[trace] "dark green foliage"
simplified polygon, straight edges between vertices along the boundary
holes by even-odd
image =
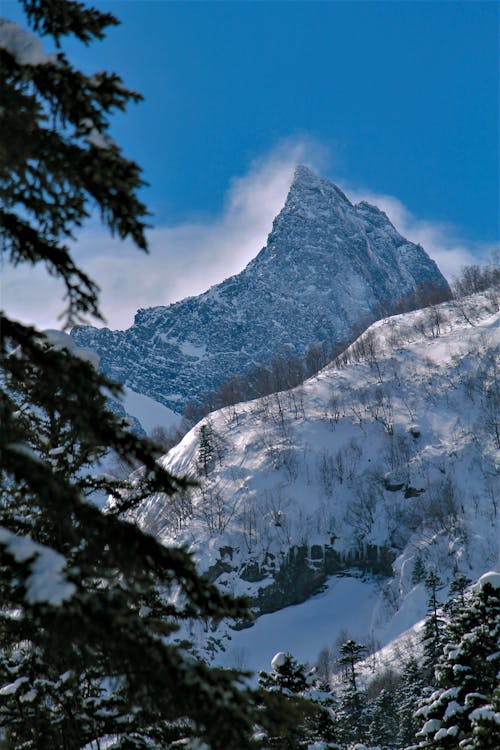
[[[103,222],[122,238],[130,237],[139,248],[146,249],[144,218],[147,210],[136,194],[142,183],[139,165],[123,157],[120,148],[107,137],[110,115],[117,110],[124,110],[128,102],[140,99],[139,95],[125,88],[117,74],[101,72],[89,77],[75,69],[62,52],[39,65],[26,64],[6,49],[0,49],[0,204],[1,250],[13,264],[44,264],[49,272],[65,282],[67,303],[66,316],[69,324],[88,312],[100,318],[97,301],[97,286],[73,261],[66,242],[88,216],[92,204],[99,208]],[[22,2],[28,15],[40,29],[56,38],[71,32],[88,43],[93,37],[102,37],[105,28],[116,21],[111,15],[84,8],[81,4],[64,0],[45,2],[26,2]]]
[[[472,582],[469,578],[463,575],[457,575],[451,582],[449,590],[450,598],[445,606],[445,611],[453,613],[455,607],[463,608],[465,605],[465,595],[468,588]]]
[[[360,742],[366,743],[368,740],[368,732],[370,720],[369,704],[363,691],[354,688],[349,684],[341,695],[339,701],[339,706],[337,716],[338,734],[343,747]]]
[[[273,668],[271,672],[261,671],[259,674],[259,684],[267,690],[279,690],[294,694],[299,694],[306,690],[308,683],[305,670],[305,665],[298,663],[291,654],[283,654],[281,661],[275,657],[273,661]]]
[[[390,691],[382,690],[379,695],[375,698],[370,707],[370,716],[368,730],[368,738],[371,745],[387,748],[393,746],[398,732],[398,726],[397,703],[395,693]]]
[[[1,316],[0,453],[0,745],[3,750],[76,750],[110,740],[112,748],[172,748],[191,738],[200,738],[210,749],[239,750],[253,746],[257,699],[259,723],[278,734],[275,724],[281,722],[280,698],[243,688],[237,673],[208,668],[172,640],[180,622],[190,619],[215,620],[246,615],[245,602],[224,596],[200,578],[189,555],[183,549],[167,548],[123,518],[123,514],[153,490],[171,495],[187,483],[171,476],[156,462],[161,451],[151,441],[134,436],[106,406],[106,397],[121,390],[63,344],[55,344],[34,329]],[[99,316],[97,286],[73,261],[67,243],[95,205],[109,230],[145,249],[145,208],[136,193],[142,184],[139,166],[123,157],[120,150],[107,136],[109,115],[140,97],[123,87],[117,75],[102,72],[90,77],[73,68],[63,54],[29,63],[14,49],[0,49],[0,202],[1,250],[8,263],[43,265],[66,286],[66,324],[88,313]],[[29,20],[38,31],[52,36],[57,44],[69,33],[88,44],[117,19],[69,0],[34,0],[23,2]],[[94,476],[92,465],[112,451],[126,464],[144,467],[129,481]],[[96,492],[114,495],[113,508],[104,513],[92,502]]]
[[[344,678],[347,684],[346,688],[341,696],[338,715],[339,733],[343,743],[367,741],[368,725],[367,703],[365,694],[358,689],[356,668],[356,664],[366,655],[367,647],[350,639],[342,644],[339,650],[340,656],[337,663],[344,668]]]

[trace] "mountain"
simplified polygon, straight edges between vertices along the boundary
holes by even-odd
[[[223,589],[251,597],[257,624],[248,630],[232,631],[224,626],[216,632],[194,634],[219,664],[234,665],[249,650],[244,666],[266,668],[268,650],[292,650],[300,660],[314,659],[330,633],[332,642],[342,630],[385,644],[425,616],[427,594],[423,582],[429,572],[438,571],[445,592],[452,577],[459,572],[471,579],[498,565],[500,529],[499,493],[500,333],[499,295],[477,295],[385,319],[374,324],[329,366],[297,388],[219,410],[194,427],[162,461],[170,471],[195,477],[201,485],[171,500],[155,494],[141,505],[136,516],[141,525],[170,545],[182,543],[193,552],[202,571]]]
[[[404,239],[381,210],[365,202],[353,205],[339,188],[329,181],[318,177],[307,167],[298,166],[284,206],[275,220],[266,245],[242,272],[213,287],[203,294],[167,306],[138,310],[133,326],[125,331],[79,327],[71,332],[79,346],[89,347],[99,353],[102,370],[113,379],[179,413],[189,400],[198,400],[233,375],[241,374],[281,353],[303,355],[314,342],[325,342],[330,347],[350,338],[354,327],[379,318],[381,308],[392,309],[395,302],[423,287],[437,289],[441,296],[449,294],[447,282],[422,248]]]

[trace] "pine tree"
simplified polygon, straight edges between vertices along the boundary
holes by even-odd
[[[206,477],[213,468],[215,457],[215,453],[214,434],[213,429],[208,421],[200,426],[198,431],[199,439],[199,445],[197,455],[197,459],[199,470]]]
[[[421,667],[414,658],[410,658],[404,665],[401,675],[401,682],[396,692],[396,699],[398,707],[398,729],[396,734],[397,742],[397,747],[404,747],[411,744],[419,727],[415,714],[421,700],[423,689],[425,684]]]
[[[355,666],[357,662],[361,660],[366,653],[367,649],[365,645],[357,643],[354,640],[350,639],[340,646],[340,656],[338,660],[339,665],[343,666],[346,671],[346,677],[353,691],[357,692],[356,673]]]
[[[438,592],[442,587],[442,583],[439,577],[435,571],[431,571],[428,575],[425,581],[425,585],[428,592],[427,611],[427,616],[424,625],[423,643],[424,645],[424,668],[428,679],[431,680],[433,674],[434,666],[442,650],[442,630],[444,622],[444,618],[438,600]]]
[[[500,573],[484,575],[464,598],[464,605],[459,607],[460,597],[444,632],[444,649],[436,667],[437,689],[425,700],[416,715],[423,723],[417,737],[419,750],[494,750],[500,746],[500,714],[498,680],[500,668]]]
[[[272,671],[268,672],[263,670],[259,673],[259,685],[267,691],[283,694],[289,703],[290,712],[297,720],[281,731],[280,736],[266,736],[264,748],[278,748],[282,750],[300,750],[315,746],[324,750],[338,750],[335,711],[336,702],[328,684],[314,682],[314,671],[307,673],[305,665],[298,663],[290,653],[279,652],[272,660]]]
[[[280,652],[274,656],[271,663],[272,671],[268,672],[263,670],[259,672],[259,684],[267,690],[276,690],[285,691],[290,694],[299,694],[304,692],[308,685],[306,674],[306,668],[304,664],[300,664],[291,654]]]
[[[121,392],[73,348],[47,339],[39,331],[3,316],[0,321],[2,368],[0,399],[0,599],[0,745],[3,750],[78,750],[104,743],[111,750],[169,748],[197,737],[210,748],[241,750],[252,745],[256,694],[242,686],[236,673],[209,669],[172,641],[178,621],[240,616],[245,613],[244,602],[222,595],[199,576],[185,550],[165,547],[122,517],[146,492],[172,493],[186,484],[169,475],[157,461],[160,452],[150,441],[134,436],[108,408],[105,394]],[[66,291],[65,323],[69,325],[89,314],[100,317],[96,284],[74,263],[67,242],[86,219],[93,203],[110,231],[146,250],[144,206],[136,194],[142,183],[139,166],[125,158],[107,133],[111,114],[141,97],[125,88],[116,74],[101,72],[89,77],[73,67],[61,50],[61,41],[70,34],[85,43],[104,37],[106,28],[117,23],[114,16],[69,0],[23,0],[28,22],[34,30],[53,38],[60,52],[46,56],[39,38],[11,21],[0,20],[0,214],[2,254],[13,264],[43,265],[64,283]],[[132,484],[92,476],[92,462],[112,450],[125,462],[142,464],[141,480]],[[103,514],[90,500],[95,491],[110,492],[115,496],[114,511]],[[277,714],[276,701],[259,713],[259,723],[270,723]]]
[[[415,561],[412,573],[411,580],[412,584],[416,585],[422,581],[425,580],[426,576],[425,567],[423,563],[422,559],[419,555]]]
[[[385,748],[393,748],[398,731],[398,722],[396,697],[394,693],[388,690],[383,689],[377,697],[370,703],[370,719],[368,729],[368,738],[370,745]]]
[[[350,639],[340,646],[340,655],[338,662],[345,670],[345,678],[347,682],[347,686],[340,700],[339,715],[339,730],[342,741],[346,744],[352,742],[362,742],[367,739],[368,723],[367,706],[365,695],[359,690],[357,682],[356,664],[362,659],[366,652],[366,646]]]

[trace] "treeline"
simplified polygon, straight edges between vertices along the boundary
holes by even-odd
[[[492,289],[500,287],[500,257],[497,259],[493,259],[487,264],[483,266],[475,264],[463,267],[460,275],[452,280],[452,289],[454,298],[461,298],[476,293],[480,293]]]

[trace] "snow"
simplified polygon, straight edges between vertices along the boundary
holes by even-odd
[[[88,348],[78,347],[72,337],[61,330],[48,329],[43,331],[44,336],[52,347],[56,350],[66,349],[74,356],[85,361],[87,361],[97,369],[99,365],[100,359],[99,355],[93,350]]]
[[[85,140],[91,145],[97,148],[102,149],[108,149],[115,145],[115,142],[105,133],[99,131],[94,127],[87,136]]]
[[[200,359],[204,357],[206,353],[207,347],[206,345],[196,345],[188,341],[183,341],[180,345],[181,352],[184,356],[193,357],[197,359]]]
[[[437,719],[429,719],[424,725],[418,734],[427,735],[435,733],[439,729],[441,725],[441,721]]]
[[[178,427],[181,421],[181,416],[162,404],[147,396],[136,392],[128,386],[125,386],[122,401],[124,407],[127,413],[133,416],[138,420],[145,431],[150,435],[154,428],[159,426],[167,430]]]
[[[66,566],[66,559],[54,550],[44,545],[40,545],[27,536],[19,536],[0,526],[0,544],[4,545],[11,556],[19,563],[31,561],[30,565],[31,573],[26,580],[26,590],[25,599],[30,604],[45,602],[54,606],[60,606],[62,602],[70,598],[76,590],[75,585],[64,578],[63,571]]]
[[[500,712],[495,712],[489,707],[482,707],[476,709],[469,714],[469,718],[474,721],[482,721],[480,720],[494,721],[495,723],[500,725]]]
[[[284,666],[287,660],[287,655],[283,652],[279,652],[271,659],[271,666],[276,672],[279,668]]]
[[[493,571],[489,571],[481,576],[477,582],[472,588],[475,592],[481,591],[488,584],[492,586],[493,588],[500,589],[500,572]]]
[[[459,713],[465,712],[466,708],[453,699],[447,706],[445,711],[444,718],[446,719]]]
[[[283,209],[276,218],[266,246],[243,271],[200,295],[184,299],[171,305],[138,311],[132,327],[125,331],[112,331],[84,326],[75,328],[72,334],[79,343],[95,349],[105,358],[105,372],[111,378],[153,398],[176,411],[214,391],[232,376],[240,376],[259,363],[267,363],[284,350],[303,357],[312,343],[324,340],[328,347],[350,338],[352,326],[375,317],[380,302],[395,301],[418,287],[420,282],[436,282],[446,292],[447,285],[435,264],[422,249],[405,241],[378,209],[357,210],[334,184],[299,169]],[[180,405],[172,401],[172,392],[180,394]]]
[[[0,695],[4,696],[9,695],[15,694],[21,685],[27,682],[28,680],[27,676],[23,676],[18,678],[13,682],[6,685],[0,689]]]
[[[334,363],[296,389],[212,412],[209,419],[221,450],[206,478],[199,473],[200,422],[161,460],[164,467],[175,474],[198,477],[204,486],[190,491],[193,513],[181,527],[170,525],[170,502],[160,495],[153,495],[138,508],[137,521],[167,544],[182,544],[189,548],[203,572],[223,563],[217,583],[224,592],[250,596],[257,615],[261,606],[260,592],[272,595],[273,574],[292,548],[305,550],[308,568],[322,570],[321,549],[337,554],[341,573],[331,577],[324,592],[299,605],[261,616],[251,628],[234,632],[226,622],[213,637],[227,650],[212,657],[221,666],[242,666],[253,670],[266,669],[276,651],[288,651],[301,661],[314,661],[322,647],[331,645],[343,626],[355,640],[370,636],[384,645],[425,617],[427,596],[424,584],[412,581],[418,559],[427,571],[437,569],[443,580],[442,599],[456,570],[475,579],[498,562],[499,518],[494,500],[499,456],[492,431],[486,426],[482,389],[492,376],[486,365],[495,358],[500,339],[500,314],[491,312],[491,301],[479,294],[467,302],[468,323],[453,302],[441,306],[441,334],[437,337],[421,331],[429,309],[397,316],[375,323],[366,334],[376,337],[377,367],[361,357],[338,367]],[[396,555],[385,563],[379,578],[355,579],[357,562],[370,548],[377,563],[384,549]],[[208,526],[211,497],[221,502],[222,522],[218,528]],[[329,602],[334,586],[352,588],[339,608]],[[250,559],[257,568],[259,577],[249,582],[243,573]],[[286,595],[293,601],[293,580]],[[332,412],[332,394],[339,401]],[[363,604],[354,601],[369,593]],[[400,336],[393,345],[395,330]]]
[[[324,591],[301,604],[288,607],[270,614],[262,615],[251,628],[230,632],[231,641],[227,646],[227,651],[216,654],[215,663],[220,666],[232,667],[236,665],[254,672],[274,666],[274,659],[284,653],[289,653],[300,662],[312,664],[324,646],[332,647],[339,634],[345,630],[354,640],[361,640],[369,634],[373,610],[377,595],[377,584],[372,581],[365,581],[347,576],[332,579]]]
[[[44,51],[43,46],[39,39],[23,28],[16,23],[6,19],[0,19],[0,48],[5,50],[11,54],[19,65],[28,65],[35,66],[49,64],[55,62],[58,58],[54,55],[49,55]]]

